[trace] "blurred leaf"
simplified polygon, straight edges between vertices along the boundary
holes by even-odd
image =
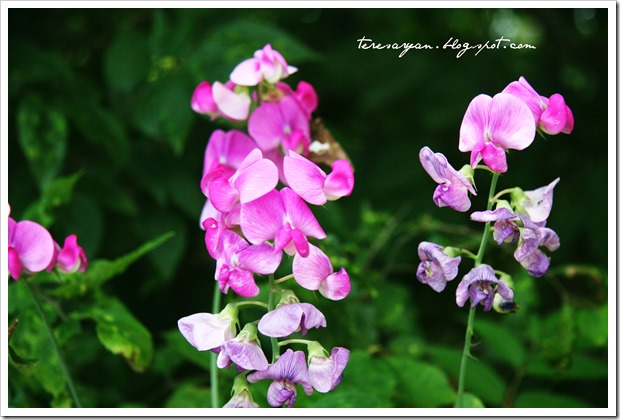
[[[210,371],[210,352],[201,352],[196,350],[182,335],[177,329],[166,332],[165,336],[166,344],[169,348],[173,349],[184,358],[191,362],[208,371]]]
[[[146,36],[136,31],[130,30],[120,32],[110,46],[106,53],[104,61],[104,73],[109,87],[114,90],[125,93],[133,89],[141,82],[145,81],[148,72],[149,64],[149,59]]]
[[[465,392],[463,395],[463,407],[466,408],[484,408],[485,406],[483,402],[475,395],[470,393]]]
[[[67,122],[64,115],[47,102],[46,104],[39,95],[31,94],[21,101],[17,113],[18,135],[19,144],[28,161],[31,172],[41,190],[52,181],[59,172],[65,158],[67,146]]]
[[[93,307],[81,312],[75,312],[71,315],[78,318],[90,318],[96,322],[97,337],[106,349],[115,354],[123,356],[135,371],[141,372],[150,364],[153,354],[153,344],[150,332],[135,318],[119,300],[113,298],[101,300]]]
[[[577,311],[577,324],[579,336],[578,345],[581,346],[589,346],[603,348],[607,346],[608,340],[608,306],[605,305],[598,308]]]
[[[507,362],[515,368],[520,366],[524,363],[526,355],[525,349],[523,344],[519,339],[517,333],[505,326],[503,327],[498,324],[485,320],[477,320],[475,324],[475,334],[481,337],[484,345],[488,346],[496,357]]]
[[[531,390],[520,392],[515,402],[514,407],[517,408],[577,408],[582,407],[586,408],[591,406],[578,398],[570,396],[552,393],[546,390],[542,390]]]
[[[35,364],[40,360],[32,358],[34,359],[25,358],[17,354],[17,353],[10,344],[9,347],[9,360],[12,364],[20,366],[24,366],[26,367],[35,365]]]
[[[45,186],[40,199],[29,206],[23,213],[21,220],[32,220],[37,222],[49,229],[53,224],[55,220],[54,212],[57,208],[67,204],[71,199],[75,185],[84,173],[80,171],[72,175],[57,178]]]
[[[339,392],[332,391],[327,394],[316,394],[309,398],[309,407],[318,408],[388,408],[392,405],[381,397],[364,391],[357,391],[351,388],[347,391]]]
[[[165,408],[201,408],[210,407],[211,392],[208,388],[197,386],[190,383],[186,383],[178,387],[165,403]]]
[[[397,397],[401,401],[398,406],[421,407],[438,407],[448,405],[454,402],[456,395],[448,380],[446,374],[437,367],[427,363],[412,360],[407,358],[394,357],[387,359],[394,371],[394,373],[399,380],[397,388]]]
[[[60,231],[66,234],[73,234],[77,235],[79,244],[84,250],[89,259],[93,259],[99,250],[104,232],[104,219],[101,208],[95,200],[93,196],[78,191],[74,196],[70,203],[63,207],[61,216],[59,214],[55,231]],[[57,240],[61,245],[64,238],[58,236]]]
[[[576,326],[574,310],[570,303],[564,302],[560,311],[554,313],[546,319],[544,324],[543,335],[540,339],[542,348],[542,353],[547,362],[556,367],[562,370],[570,365],[576,338]]]
[[[80,334],[82,330],[79,321],[75,319],[71,318],[65,318],[59,326],[55,328],[55,335],[58,342],[62,347],[65,343],[69,340],[76,335]]]

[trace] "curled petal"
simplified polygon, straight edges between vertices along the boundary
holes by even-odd
[[[234,292],[241,296],[246,297],[254,297],[258,294],[260,290],[256,284],[252,273],[248,271],[238,268],[231,271],[228,278],[227,283]]]
[[[279,193],[276,189],[257,199],[241,206],[241,229],[246,238],[253,244],[259,244],[274,239],[277,232],[281,229],[285,213],[284,206]]]
[[[485,136],[485,129],[488,118],[488,112],[492,99],[489,95],[480,94],[471,101],[466,111],[460,128],[459,149],[462,152],[472,151]]]
[[[56,254],[56,244],[47,230],[42,226],[35,222],[25,220],[14,224],[12,237],[8,245],[15,250],[18,257],[23,268],[33,273],[45,270],[52,262]]]
[[[487,222],[505,220],[511,220],[517,218],[517,216],[505,207],[501,207],[491,211],[480,211],[474,212],[470,215],[470,219],[474,221],[483,222]]]
[[[542,112],[539,124],[542,130],[546,133],[553,135],[558,134],[565,128],[567,121],[566,105],[563,97],[559,94],[554,94],[546,101],[546,109]]]
[[[219,82],[215,82],[212,89],[213,95],[213,100],[223,116],[231,120],[240,121],[247,119],[251,103],[250,95],[238,94],[226,86]]]
[[[234,340],[230,340],[224,343],[224,348],[232,362],[241,368],[247,370],[265,370],[268,366],[268,362],[262,350],[255,340],[247,343]]]
[[[318,290],[322,282],[334,271],[328,256],[316,246],[309,244],[309,255],[304,258],[298,254],[294,257],[292,269],[295,279],[301,286],[309,290]]]
[[[341,347],[335,347],[332,351],[331,357],[312,357],[308,368],[310,381],[315,390],[324,393],[331,391],[339,384],[342,378],[342,374],[348,362],[350,353],[348,349]]]
[[[308,203],[319,205],[325,204],[327,199],[323,189],[326,177],[326,174],[314,163],[293,151],[289,151],[289,155],[284,157],[284,165],[283,163],[284,174],[289,187]]]
[[[328,200],[335,200],[341,197],[348,196],[351,194],[354,186],[354,175],[352,165],[346,160],[340,159],[333,162],[332,167],[332,171],[325,179],[324,191]]]
[[[528,273],[534,277],[540,277],[546,273],[550,265],[550,260],[548,256],[538,249],[536,249],[520,261],[521,265],[526,269]]]
[[[336,273],[330,274],[320,286],[319,291],[323,296],[331,300],[341,300],[348,296],[351,289],[351,285],[349,276],[344,267]]]
[[[207,81],[203,81],[196,87],[193,93],[191,101],[191,108],[196,112],[202,114],[215,114],[218,112],[218,108],[213,99],[213,93],[211,84]]]
[[[189,343],[200,351],[210,350],[221,346],[227,340],[234,338],[234,328],[231,324],[231,320],[226,318],[221,318],[216,315],[205,313],[198,313],[179,319],[178,324],[179,330]]]
[[[524,192],[528,200],[523,202],[523,207],[531,221],[535,223],[539,223],[545,221],[549,216],[553,202],[553,190],[561,178],[556,178],[553,182],[548,185],[532,191],[526,191]]]
[[[234,83],[238,85],[247,86],[255,86],[259,84],[262,80],[262,76],[260,72],[260,63],[253,58],[245,60],[236,66],[230,76],[230,80]]]

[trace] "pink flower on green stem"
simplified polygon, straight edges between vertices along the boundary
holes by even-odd
[[[258,324],[258,330],[264,335],[271,337],[287,337],[295,332],[300,331],[302,335],[305,335],[308,329],[322,327],[326,327],[326,320],[323,314],[315,307],[308,303],[301,303],[297,301],[280,305],[275,309],[269,312],[262,317]]]
[[[268,366],[268,362],[260,346],[256,331],[256,325],[249,323],[242,330],[234,339],[227,340],[220,346],[217,361],[218,368],[229,368],[231,363],[235,363],[238,369],[249,370],[265,370]]]
[[[344,370],[349,361],[350,351],[342,347],[334,347],[330,356],[322,355],[313,355],[309,348],[309,364],[308,368],[310,381],[314,389],[321,393],[325,393],[331,391],[339,384],[342,379]]]
[[[547,98],[538,94],[527,81],[524,77],[520,77],[518,81],[511,82],[503,91],[516,97],[523,101],[531,111],[535,119],[535,123],[543,132],[553,135],[561,133],[570,134],[574,127],[574,118],[571,110],[566,104],[562,95],[558,94],[554,94]]]
[[[195,89],[191,101],[191,107],[197,113],[210,115],[212,119],[220,116],[233,121],[242,121],[247,119],[251,103],[251,99],[247,93],[239,93],[235,92],[235,84],[229,81],[225,84],[216,81],[212,86],[208,81],[202,81]]]
[[[341,268],[339,272],[335,272],[328,256],[316,246],[310,244],[309,255],[305,258],[298,254],[295,255],[293,262],[292,269],[294,277],[298,284],[309,290],[318,290],[325,297],[331,300],[339,300],[343,299],[349,294],[351,287],[349,276],[345,269]]]
[[[237,321],[237,310],[234,306],[228,305],[218,314],[202,313],[198,313],[184,317],[178,320],[178,327],[181,333],[188,342],[199,351],[203,351],[217,349],[227,341],[234,338],[236,330],[235,325]]]
[[[283,250],[292,256],[297,252],[305,258],[310,252],[307,235],[318,239],[324,239],[326,235],[311,211],[299,196],[289,188],[284,188],[280,191],[274,190],[253,201],[241,205],[241,229],[248,241],[254,244],[261,244],[267,241],[274,240],[275,250]]]
[[[284,158],[283,167],[285,178],[289,186],[302,198],[309,203],[317,205],[323,205],[329,200],[335,200],[341,197],[350,195],[353,189],[354,183],[354,178],[353,169],[350,163],[346,160],[341,159],[335,161],[332,165],[332,172],[328,175],[317,165],[304,157],[291,150]]]
[[[318,107],[318,97],[315,90],[312,85],[304,81],[300,81],[295,91],[287,84],[283,82],[277,83],[276,87],[287,96],[291,96],[295,98],[309,120],[312,113]]]
[[[464,212],[470,209],[471,203],[468,194],[476,195],[474,188],[464,175],[455,170],[448,162],[446,157],[440,153],[435,153],[428,147],[423,147],[420,151],[419,155],[420,161],[423,167],[433,180],[439,184],[433,195],[433,200],[438,207],[442,207],[447,206],[457,211]]]
[[[56,253],[56,245],[49,232],[42,226],[35,222],[26,220],[17,222],[9,216],[8,221],[8,266],[11,277],[15,280],[19,279],[23,271],[27,273],[36,273],[44,270],[54,264]]]
[[[58,252],[56,258],[55,268],[59,271],[64,273],[85,272],[88,266],[87,256],[82,248],[77,242],[77,236],[73,234],[67,237],[64,242],[63,248],[58,247]]]
[[[510,149],[523,150],[533,142],[536,131],[536,125],[533,115],[524,102],[514,96],[507,93],[500,93],[492,97],[482,94],[474,98],[469,105],[464,117],[460,130],[459,150],[463,152],[471,152],[470,161],[471,166],[474,167],[482,160],[493,172],[502,173],[507,171],[506,150]]]
[[[268,43],[263,49],[255,51],[253,58],[247,59],[236,66],[230,76],[230,80],[236,84],[246,86],[255,86],[259,84],[263,81],[273,84],[287,77],[297,71],[297,68],[288,65],[286,61],[280,53],[272,48]]]

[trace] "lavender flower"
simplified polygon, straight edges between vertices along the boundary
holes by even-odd
[[[419,265],[416,274],[416,276],[421,283],[428,284],[431,288],[437,292],[441,292],[445,289],[447,282],[452,280],[458,275],[458,266],[461,260],[461,257],[452,258],[444,253],[444,248],[436,244],[429,242],[420,242],[418,249],[418,255],[422,261]]]
[[[312,354],[312,350],[309,345],[309,364],[308,368],[310,381],[315,390],[322,393],[328,392],[334,389],[341,381],[343,376],[343,372],[349,360],[350,352],[348,349],[341,347],[336,347],[332,349],[331,356],[327,357],[326,351],[317,342],[317,346],[321,352],[316,356]]]
[[[481,264],[473,269],[463,277],[456,290],[456,302],[459,307],[463,307],[466,301],[470,299],[472,307],[483,301],[484,311],[488,311],[492,308],[495,292],[501,295],[504,299],[509,300],[513,299],[514,293],[505,283],[497,278],[493,269],[489,265]]]

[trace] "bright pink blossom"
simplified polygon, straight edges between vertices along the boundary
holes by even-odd
[[[304,157],[291,150],[288,156],[284,157],[283,167],[285,178],[289,186],[302,198],[309,203],[317,205],[323,205],[329,200],[335,200],[341,197],[350,195],[353,189],[354,183],[354,179],[353,168],[347,160],[341,159],[335,161],[332,165],[332,172],[328,175],[317,165]]]
[[[518,81],[511,82],[504,90],[503,92],[513,95],[523,101],[529,108],[534,116],[536,125],[545,133],[553,135],[561,133],[570,134],[574,127],[574,118],[571,110],[566,104],[562,95],[558,94],[553,94],[549,98],[539,95],[531,86],[524,77],[520,77]]]
[[[56,253],[55,243],[48,231],[42,226],[35,222],[26,220],[17,222],[9,216],[8,223],[8,266],[10,275],[14,280],[18,280],[24,270],[28,273],[36,273],[44,270],[53,264]]]
[[[255,51],[253,58],[245,60],[236,66],[230,76],[230,80],[238,85],[249,86],[255,86],[264,81],[274,84],[280,80],[285,78],[297,71],[297,67],[289,66],[281,54],[277,51],[272,49],[271,45],[267,44],[263,49]]]
[[[494,172],[502,173],[507,171],[506,149],[522,150],[527,147],[533,142],[536,131],[536,125],[533,115],[525,104],[515,96],[505,93],[500,93],[492,97],[482,94],[474,98],[469,105],[464,117],[460,130],[459,150],[463,152],[471,152],[470,163],[474,168],[482,160]]]
[[[325,297],[332,300],[340,300],[344,298],[349,294],[351,287],[349,275],[343,267],[336,274],[328,256],[316,246],[310,244],[309,255],[304,258],[300,254],[296,254],[293,261],[292,269],[295,280],[303,287],[309,290],[317,290]]]
[[[283,250],[291,256],[298,252],[305,258],[310,252],[307,236],[311,236],[317,239],[324,239],[326,235],[311,211],[299,196],[289,188],[284,188],[279,191],[275,190],[255,200],[241,206],[241,229],[246,238],[253,244],[261,244],[267,241],[274,240],[275,250]]]
[[[216,81],[212,86],[208,81],[203,81],[198,85],[194,91],[191,102],[191,106],[194,111],[198,113],[210,115],[213,119],[221,115],[225,118],[235,121],[242,121],[247,119],[251,103],[251,100],[248,94],[235,92],[235,84],[229,81],[225,84]]]
[[[67,237],[64,242],[63,248],[58,247],[58,251],[55,266],[59,271],[65,273],[83,272],[88,268],[88,263],[86,255],[83,249],[77,242],[77,236],[73,234]]]
[[[318,105],[318,96],[312,85],[304,81],[300,81],[295,91],[287,84],[283,82],[277,83],[276,87],[287,96],[291,96],[295,98],[307,117],[309,118]]]

